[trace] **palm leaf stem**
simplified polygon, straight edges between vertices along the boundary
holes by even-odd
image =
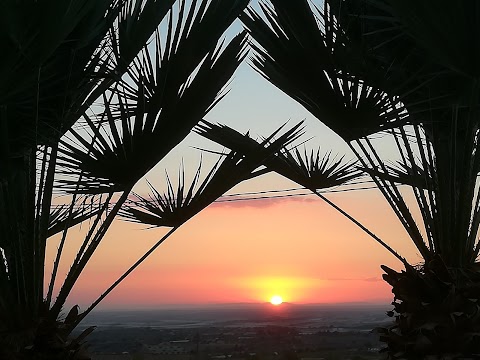
[[[64,231],[66,226],[69,228],[73,227],[85,221],[98,214],[100,210],[100,207],[95,210],[83,211],[82,210],[78,211],[78,207],[84,208],[86,204],[77,205],[77,211],[73,210],[71,217],[60,220],[55,224],[50,226],[48,230],[47,237],[51,237],[59,233]],[[68,216],[68,208],[67,212],[66,216]]]
[[[106,200],[99,212],[88,232],[78,252],[77,253],[76,260],[75,258],[74,263],[78,263],[85,250],[91,239],[102,217],[104,212],[108,211],[108,207],[110,206],[111,197],[112,199],[114,193],[110,192],[108,195]]]
[[[471,263],[474,263],[476,260],[480,252],[480,241],[478,241],[473,252],[472,256],[470,260]]]
[[[36,222],[35,216],[36,196],[36,182],[37,178],[36,169],[36,148],[31,148],[25,156],[29,177],[26,197],[28,205],[27,209],[28,213],[26,221],[26,227],[31,230],[27,230],[30,234],[31,238],[35,239],[37,234],[35,230]],[[43,268],[44,262],[45,242],[42,250],[42,243],[36,244],[34,239],[33,245],[32,260],[33,280],[31,284],[34,296],[33,302],[34,306],[33,311],[36,312],[43,299],[43,275],[44,277]],[[40,259],[38,258],[39,254],[43,257]]]
[[[378,153],[368,137],[366,137],[362,140],[364,140],[366,145],[367,145],[368,149],[362,146],[362,150],[365,154],[369,150],[368,154],[372,154],[369,157],[371,165],[373,166],[377,165],[384,173],[389,173],[384,163],[380,157]],[[384,183],[386,189],[390,190],[392,198],[396,200],[396,204],[399,210],[401,211],[403,199],[399,191],[392,180],[385,180]],[[409,223],[409,219],[402,213],[405,220]],[[362,144],[361,141],[358,141],[359,144]]]
[[[446,253],[450,253],[451,249],[448,249],[448,245],[447,240],[450,236],[450,226],[452,219],[452,211],[451,207],[455,205],[455,201],[452,201],[451,194],[444,189],[451,189],[451,180],[450,178],[452,169],[448,165],[448,159],[450,159],[450,154],[446,155],[444,151],[448,151],[444,143],[443,145],[438,147],[438,143],[434,143],[435,158],[436,162],[436,170],[438,182],[438,189],[436,193],[436,203],[438,210],[437,219],[438,217],[439,231],[439,236],[436,240],[437,246],[437,253],[447,256]],[[445,257],[444,261],[448,261]]]
[[[480,222],[479,210],[480,202],[480,193],[479,191],[476,195],[474,203],[472,221],[470,226],[470,230],[468,238],[468,242],[472,248],[473,248],[477,235]]]
[[[179,229],[181,225],[171,229],[156,243],[139,259],[124,273],[103,293],[83,312],[80,314],[72,325],[72,328],[75,328],[95,307],[129,275],[133,271],[149,256],[170,236],[178,229]]]
[[[66,239],[72,216],[74,206],[83,175],[82,171],[78,179],[69,210],[69,214],[62,233],[62,237],[57,251],[55,260],[50,281],[47,295],[46,302],[48,308],[50,307],[53,291],[53,290],[60,261]],[[97,215],[97,221],[93,223],[95,224],[90,230],[94,229],[98,223],[104,211],[108,210],[108,205],[113,193],[111,193],[102,211],[99,211]],[[82,244],[82,249],[88,242],[89,236],[87,235],[86,239]],[[91,142],[95,141],[97,135],[96,133]],[[83,250],[79,251],[79,254],[83,253]]]
[[[480,223],[480,191],[477,192],[475,201],[473,219],[470,227],[470,231],[467,242],[473,250],[471,255],[470,262],[475,262],[478,255],[478,246],[480,242],[475,245],[475,241],[477,240],[478,231]]]
[[[472,223],[470,227],[469,239],[469,243],[473,249],[474,245],[477,238],[480,221],[480,190],[476,194],[475,205],[473,209],[474,213],[472,219]],[[475,149],[475,158],[473,166],[474,169],[478,169],[480,166],[480,155],[478,149]],[[480,134],[476,134],[475,143],[478,144],[480,143]],[[479,175],[475,174],[474,179],[475,183],[478,183],[478,176]]]
[[[380,190],[397,217],[405,228],[408,233],[409,233],[408,227],[405,223],[401,213],[395,204],[394,197],[390,190],[389,186],[386,182],[382,177],[375,176],[371,176],[377,187]],[[350,148],[357,157],[361,163],[363,167],[367,169],[370,167],[369,164],[374,167],[375,164],[361,142],[358,139],[356,142],[366,157],[362,157],[358,150],[354,147],[352,143],[348,143]],[[366,158],[368,161],[368,164],[365,159]]]
[[[476,202],[475,193],[478,169],[476,158],[476,131],[476,126],[470,125],[469,118],[474,115],[472,112],[460,113],[458,104],[454,104],[443,126],[438,123],[431,130],[443,132],[447,137],[433,137],[436,155],[436,166],[437,170],[439,207],[444,221],[440,222],[441,236],[438,240],[440,246],[438,251],[449,265],[457,267],[465,265],[473,255],[476,233],[472,234],[472,224],[474,224],[475,210],[472,205]]]
[[[422,189],[412,183],[411,186],[413,192],[418,206],[422,215],[428,242],[429,242],[430,251],[434,251],[435,249],[432,236],[432,217],[428,210],[428,204]],[[394,135],[395,140],[397,143],[397,147],[403,159],[407,171],[412,178],[418,175],[416,165],[415,158],[412,151],[410,143],[407,138],[404,127],[400,127],[399,131],[403,141],[406,152],[406,157],[398,140]],[[423,163],[424,169],[424,174],[429,174],[425,168],[427,164]],[[423,147],[422,147],[421,141],[418,146],[420,153]],[[408,163],[413,164],[409,168]],[[426,191],[429,191],[428,186]]]
[[[441,254],[446,262],[450,264],[455,256],[454,249],[450,248],[451,243],[448,241],[453,235],[453,225],[456,223],[455,218],[456,202],[455,195],[452,191],[454,188],[453,181],[456,181],[455,176],[452,176],[453,169],[452,158],[453,153],[451,140],[441,142],[433,136],[436,165],[436,171],[438,175],[438,190],[437,192],[439,213],[438,215],[440,219],[439,226],[440,237],[437,240],[438,249],[437,253]],[[451,123],[444,126],[448,127],[449,137],[458,136],[451,127]],[[436,127],[432,126],[433,130],[444,131],[438,124]],[[449,119],[450,123],[453,119]]]
[[[40,172],[40,176],[38,184],[37,199],[36,205],[35,224],[35,233],[38,234],[40,225],[39,223],[41,211],[41,206],[43,195],[44,184],[45,176],[45,171],[47,162],[48,150],[48,146],[45,145],[43,150],[42,161]]]
[[[438,174],[433,170],[435,166],[435,162],[433,152],[433,144],[428,145],[427,142],[426,151],[428,158],[428,162],[431,166],[431,169],[429,169],[431,175],[429,178],[432,183],[430,187],[430,203],[433,204],[432,211],[432,215],[434,219],[436,227],[434,236],[441,236],[440,231],[441,215],[440,217],[441,212],[439,206],[438,200],[436,194],[436,187],[438,183],[438,177],[437,179]]]
[[[469,166],[462,167],[466,175],[462,177],[467,182],[466,187],[469,191],[462,191],[465,200],[460,200],[460,204],[468,203],[471,204],[468,208],[462,207],[467,212],[463,216],[463,222],[462,227],[464,228],[466,241],[464,248],[464,258],[471,259],[475,244],[475,239],[478,233],[477,210],[476,202],[478,201],[478,190],[475,194],[475,188],[477,183],[479,154],[478,155],[477,147],[479,136],[477,131],[473,131],[470,129],[477,129],[472,118],[477,114],[470,112],[468,126],[469,131],[466,134],[465,143],[468,144],[468,148],[464,153],[466,157],[462,163],[469,162]],[[473,154],[473,156],[468,156],[468,154]],[[472,138],[467,138],[467,136],[471,136]],[[471,108],[474,108],[473,103]]]
[[[130,64],[146,43],[155,30],[174,4],[175,0],[131,1],[125,0],[121,0],[126,6],[116,6],[113,12],[112,21],[119,12],[123,21],[120,21],[120,30],[125,37],[128,49],[124,46],[123,41],[119,40],[115,35],[115,31],[110,31],[112,45],[115,50],[117,46],[123,48],[122,55],[109,77],[104,78],[86,95],[82,104],[79,104],[77,111],[71,114],[71,118],[68,123],[73,123],[78,118],[78,114],[84,114],[91,107],[93,103],[105,93],[114,83],[118,82],[128,69]],[[142,4],[144,5],[143,11],[139,11]],[[135,14],[128,14],[132,10]],[[134,11],[132,6],[135,6]]]
[[[29,239],[34,238],[35,232],[35,220],[34,215],[35,211],[36,167],[36,149],[30,148],[24,155],[24,160],[23,160],[25,168],[23,169],[24,179],[24,183],[23,188],[27,191],[24,198],[27,205],[22,212],[22,215],[25,216],[25,228],[21,231],[28,233],[28,237],[25,240],[30,243]],[[41,259],[36,258],[38,255],[44,253],[44,248],[42,249],[40,243],[38,247],[34,242],[32,246],[28,243],[27,248],[32,257],[31,262],[32,263],[27,265],[32,267],[31,269],[32,279],[29,279],[29,286],[32,287],[31,292],[34,297],[30,301],[32,307],[31,310],[33,314],[36,314],[41,303],[43,292],[43,262],[44,264],[43,254]]]
[[[51,148],[46,177],[44,186],[42,206],[41,217],[39,223],[39,232],[36,236],[36,249],[37,269],[36,267],[37,275],[37,289],[38,293],[36,294],[40,302],[43,300],[44,273],[45,257],[45,251],[51,204],[55,178],[55,173],[58,150],[58,143],[54,143]]]
[[[392,254],[406,266],[409,265],[406,259],[401,256],[386,243],[382,240],[376,235],[357,220],[345,211],[319,192],[318,190],[314,189],[310,189],[316,195],[339,212],[344,216],[351,221],[380,244]]]
[[[96,232],[92,240],[81,257],[73,263],[67,275],[63,285],[51,310],[51,316],[55,318],[60,314],[61,309],[74,286],[78,278],[103,238],[113,221],[121,207],[126,200],[133,186],[125,190],[117,201],[114,206]],[[99,213],[98,217],[100,217]]]
[[[438,213],[434,196],[434,183],[435,181],[434,176],[434,172],[432,171],[433,163],[427,160],[428,149],[430,148],[429,142],[425,138],[425,147],[428,147],[426,152],[422,143],[419,126],[415,125],[414,127],[415,135],[417,141],[420,154],[423,166],[424,175],[425,175],[426,188],[428,196],[428,201],[429,207],[428,209],[430,217],[430,229],[431,233],[429,239],[429,244],[431,251],[435,251],[434,243],[434,239],[438,238],[438,218],[434,214]]]
[[[78,184],[77,187],[77,191],[74,192],[73,196],[68,212],[68,216],[63,229],[62,233],[62,237],[57,250],[56,256],[53,267],[51,278],[49,284],[46,302],[48,308],[50,306],[55,282],[61,257],[66,239],[69,230],[71,226],[72,215],[73,213],[73,208],[75,204],[78,193]],[[78,181],[80,184],[81,176]],[[101,216],[101,212],[97,215]]]
[[[429,250],[426,245],[416,223],[403,198],[398,189],[392,181],[388,181],[388,189],[394,193],[395,204],[398,208],[408,227],[410,236],[421,253],[421,254],[427,256],[428,259]],[[365,138],[366,143],[370,149],[376,160],[384,172],[388,171],[387,170],[383,162],[369,139]]]
[[[424,259],[429,259],[428,250],[422,240],[421,235],[415,226],[416,231],[411,227],[411,223],[405,218],[405,215],[411,215],[405,205],[401,197],[396,197],[392,192],[392,188],[396,188],[392,182],[387,183],[385,180],[371,174],[372,179],[382,193],[397,217],[400,221],[409,235]],[[367,150],[360,140],[356,140],[355,142],[360,148],[362,152],[368,160],[371,166],[375,166],[375,163],[369,154]],[[347,143],[354,153],[365,168],[369,168],[369,166],[365,160],[354,146],[352,142]],[[417,232],[420,237],[420,242],[418,239]],[[372,151],[376,154],[375,150]],[[384,169],[385,173],[386,169]]]
[[[467,240],[459,248],[461,259],[466,259],[470,258],[473,247],[469,242],[470,226],[472,219],[472,208],[475,198],[475,187],[478,170],[474,167],[476,155],[473,143],[474,138],[470,138],[471,120],[472,115],[469,111],[467,130],[464,140],[465,147],[461,161],[461,163],[465,163],[469,166],[464,166],[459,169],[462,173],[460,175],[462,189],[460,189],[460,197],[457,205],[460,210],[459,227],[462,232],[461,237]],[[459,139],[458,147],[462,147],[462,139]],[[469,206],[463,206],[460,204],[469,204]]]

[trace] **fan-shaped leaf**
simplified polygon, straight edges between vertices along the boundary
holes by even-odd
[[[168,176],[167,180],[167,192],[163,195],[151,186],[151,195],[148,199],[136,194],[136,200],[130,202],[128,206],[121,212],[123,216],[132,221],[158,226],[178,227],[213,202],[219,197],[239,183],[259,174],[254,171],[262,165],[267,158],[280,151],[282,147],[288,145],[302,134],[301,123],[278,136],[278,130],[262,142],[258,144],[254,139],[250,151],[242,152],[232,151],[224,155],[207,174],[202,182],[199,181],[201,168],[198,168],[191,184],[185,189],[183,170],[181,173],[176,192]],[[210,131],[214,132],[223,128],[204,121],[195,130],[207,137]],[[243,135],[246,139],[250,139],[248,135]]]
[[[223,2],[213,1],[204,10],[204,14],[197,14],[191,19],[190,32],[184,29],[185,24],[177,23],[175,33],[181,34],[178,38],[173,35],[173,20],[170,20],[168,42],[162,51],[160,36],[156,36],[156,55],[153,61],[150,51],[146,46],[136,61],[136,65],[129,70],[130,77],[134,82],[134,88],[126,81],[120,85],[120,89],[112,99],[104,97],[103,101],[105,109],[104,120],[99,122],[85,115],[91,140],[83,134],[72,129],[70,133],[74,143],[80,143],[80,147],[67,140],[63,141],[59,159],[63,168],[62,173],[67,176],[83,174],[79,193],[97,193],[122,190],[130,187],[134,184],[154,166],[175,146],[186,137],[192,128],[219,100],[219,94],[245,55],[245,34],[237,35],[223,50],[217,49],[216,36],[219,31],[227,27],[236,14],[241,11],[244,1],[235,1],[233,5]],[[67,191],[72,191],[76,186],[77,178],[62,178],[59,182]],[[218,23],[219,11],[226,11],[224,19]],[[198,38],[199,33],[204,35],[202,39]],[[192,43],[193,39],[199,43]]]

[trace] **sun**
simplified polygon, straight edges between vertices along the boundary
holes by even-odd
[[[281,296],[277,295],[273,295],[275,296],[272,296],[270,300],[271,304],[276,305],[276,306],[282,304],[283,300]]]

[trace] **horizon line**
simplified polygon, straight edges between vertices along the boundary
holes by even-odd
[[[193,309],[231,306],[249,306],[262,305],[273,306],[270,302],[266,301],[264,302],[223,302],[201,303],[181,303],[161,304],[144,306],[146,305],[136,305],[134,304],[126,306],[120,306],[102,307],[93,311],[96,312],[121,311],[148,311],[170,309]],[[284,302],[277,307],[281,308],[282,306],[306,306],[304,307],[314,306],[387,306],[391,305],[391,300],[363,301],[341,302],[306,303],[294,302]]]

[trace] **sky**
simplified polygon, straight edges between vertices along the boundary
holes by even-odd
[[[102,302],[98,309],[125,308],[154,308],[162,305],[252,302],[266,302],[274,295],[280,295],[284,301],[295,303],[330,303],[359,302],[390,303],[393,297],[390,287],[382,279],[381,263],[400,271],[402,265],[389,253],[347,219],[316,196],[303,196],[220,203],[215,203],[190,220],[176,232]],[[353,158],[345,143],[298,104],[266,81],[251,68],[247,62],[241,65],[229,87],[230,93],[206,116],[207,120],[228,125],[240,131],[266,136],[287,121],[292,125],[305,120],[307,148],[315,149],[320,146],[323,151]],[[68,301],[69,305],[78,304],[85,307],[94,300],[153,244],[165,233],[168,229],[148,229],[144,226],[119,220],[114,223],[78,282]],[[420,258],[393,214],[377,189],[326,194],[328,198],[350,213],[414,264],[420,262]],[[165,170],[172,174],[176,173],[182,160],[187,168],[195,169],[202,155],[195,147],[219,150],[218,146],[192,134],[145,177],[159,189],[164,189]],[[270,174],[236,186],[230,193],[237,193],[296,188],[297,185],[275,174]],[[70,232],[66,249],[60,267],[59,278],[63,279],[87,230],[86,226],[77,226]],[[48,244],[46,273],[48,277],[59,240],[57,236],[50,239]],[[146,182],[142,180],[134,190],[146,195]],[[201,158],[207,164],[212,162],[206,153]],[[230,35],[240,28],[237,23],[230,31]],[[392,151],[385,144],[385,152]]]

